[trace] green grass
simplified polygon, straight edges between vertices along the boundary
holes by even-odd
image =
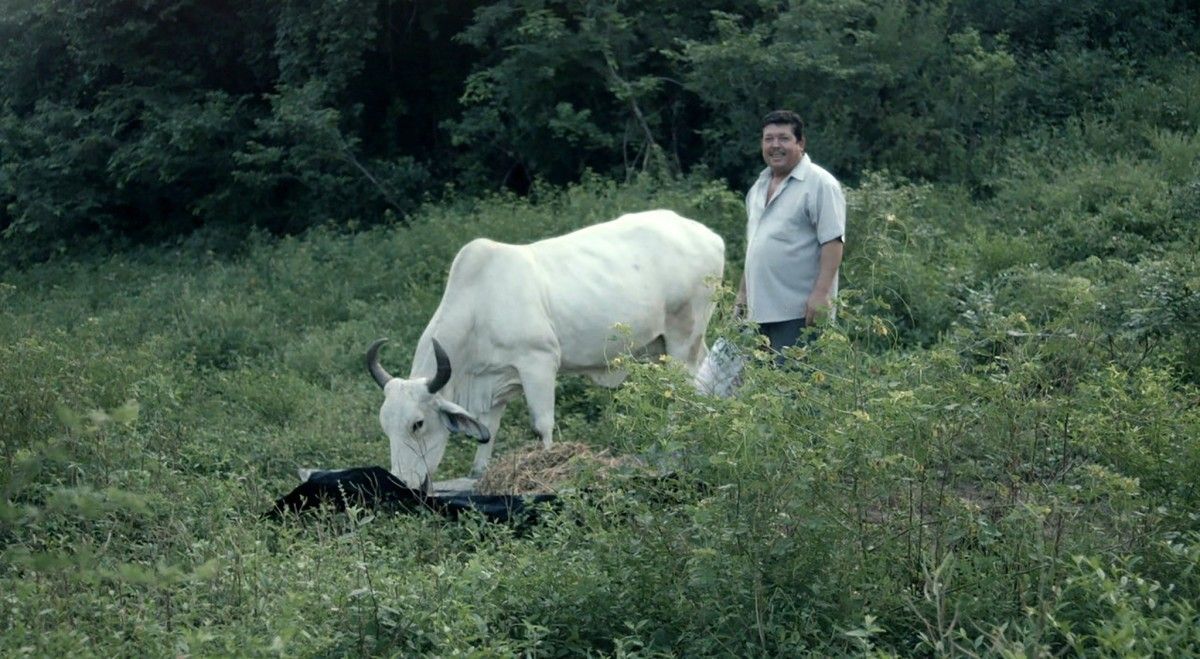
[[[644,208],[669,207],[708,223],[728,240],[731,278],[740,271],[743,219],[739,195],[702,180],[617,184],[593,179],[573,188],[424,208],[409,227],[389,226],[351,234],[331,228],[284,240],[253,238],[236,257],[219,258],[194,244],[42,265],[2,275],[0,298],[0,654],[71,655],[703,655],[1008,655],[1080,652],[1115,655],[1200,652],[1200,519],[1200,396],[1195,346],[1200,305],[1194,210],[1196,139],[1174,133],[1103,166],[1086,135],[1069,129],[1029,139],[1053,142],[1059,165],[1017,157],[986,200],[959,189],[870,176],[853,190],[840,320],[780,370],[754,363],[738,399],[700,399],[671,364],[633,365],[629,383],[610,393],[568,379],[560,385],[559,438],[634,453],[668,454],[707,488],[622,483],[564,506],[526,534],[471,518],[454,523],[429,515],[321,514],[275,522],[261,519],[273,499],[296,485],[295,468],[386,464],[387,449],[376,419],[380,395],[362,365],[363,349],[378,336],[390,336],[389,371],[405,373],[410,347],[436,305],[450,258],[472,236],[525,242]],[[522,405],[514,405],[499,440],[501,452],[531,440]],[[442,476],[466,472],[474,446],[453,443]],[[728,318],[727,289],[711,332],[748,343]]]

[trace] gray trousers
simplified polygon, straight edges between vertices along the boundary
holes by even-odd
[[[763,323],[759,323],[759,333],[767,337],[769,341],[771,350],[776,354],[775,361],[777,365],[782,365],[784,358],[782,354],[783,348],[796,345],[801,342],[801,335],[807,323],[803,317],[784,321]]]

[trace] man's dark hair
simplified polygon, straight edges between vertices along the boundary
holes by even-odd
[[[767,114],[763,119],[760,129],[770,125],[791,125],[795,139],[799,140],[804,139],[804,123],[801,117],[797,113],[786,110],[776,110]]]

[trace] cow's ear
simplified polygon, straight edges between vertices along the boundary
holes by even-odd
[[[472,437],[481,443],[490,442],[490,433],[487,427],[465,409],[445,399],[438,398],[437,403],[439,416],[446,428],[453,432],[460,432]]]

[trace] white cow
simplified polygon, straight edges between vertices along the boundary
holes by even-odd
[[[559,372],[581,373],[606,386],[617,386],[626,374],[608,367],[613,358],[629,350],[645,356],[670,355],[694,374],[706,356],[705,331],[714,306],[713,288],[724,272],[724,242],[716,233],[667,209],[632,214],[528,245],[512,245],[476,238],[460,250],[453,262],[441,302],[416,345],[409,378],[393,378],[379,364],[380,338],[367,351],[367,368],[385,393],[379,420],[390,442],[391,471],[411,487],[425,487],[442,459],[450,432],[462,432],[479,440],[471,474],[477,477],[487,468],[503,411],[519,391],[524,393],[535,430],[546,449],[552,445],[556,377]]]

